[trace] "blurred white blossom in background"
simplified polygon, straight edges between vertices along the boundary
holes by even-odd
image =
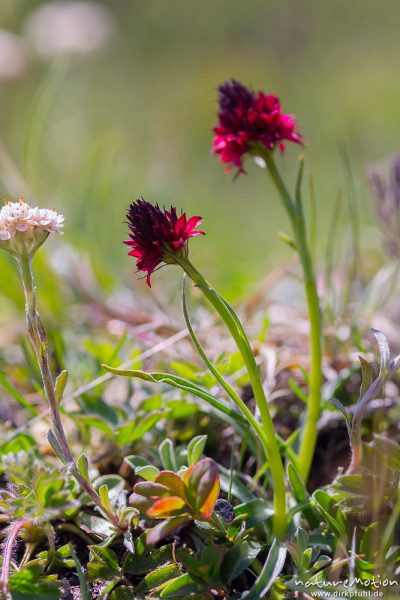
[[[26,72],[28,64],[28,55],[25,43],[20,37],[10,32],[0,28],[0,79],[15,79],[21,76]]]
[[[75,0],[70,2],[64,1],[57,1],[42,5],[27,17],[25,25],[25,35],[36,51],[41,56],[47,58],[67,56],[90,53],[100,49],[109,39],[115,30],[115,21],[111,13],[107,8],[96,3]]]

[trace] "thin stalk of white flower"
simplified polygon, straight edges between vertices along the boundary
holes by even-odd
[[[58,403],[56,397],[55,388],[49,364],[48,341],[45,330],[36,307],[36,293],[29,254],[26,252],[17,257],[17,261],[23,285],[26,303],[26,317],[29,337],[39,365],[46,397],[49,405],[51,418],[54,430],[54,434],[66,463],[71,467],[71,471],[78,482],[94,503],[113,525],[119,529],[123,529],[117,516],[105,508],[97,492],[78,470],[63,427]]]
[[[0,247],[8,252],[16,259],[22,280],[26,304],[26,317],[29,338],[38,361],[46,397],[49,407],[54,431],[50,431],[50,440],[60,459],[68,465],[77,481],[106,518],[119,530],[124,529],[116,515],[104,506],[99,495],[88,480],[81,474],[76,464],[63,428],[57,395],[50,368],[48,350],[48,339],[36,306],[36,293],[31,262],[35,253],[51,233],[61,233],[64,217],[52,210],[29,206],[21,197],[19,202],[8,202],[0,211]]]

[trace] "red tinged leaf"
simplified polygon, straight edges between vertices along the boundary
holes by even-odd
[[[214,508],[216,502],[219,496],[220,492],[220,481],[219,477],[217,477],[211,490],[207,498],[203,504],[200,509],[201,514],[205,516],[208,520],[210,518]]]
[[[171,497],[162,498],[155,501],[151,507],[147,510],[146,514],[151,517],[156,518],[165,518],[175,516],[180,513],[185,506],[185,501],[180,498],[176,496],[169,496]]]
[[[174,472],[165,470],[160,472],[158,476],[156,477],[155,482],[164,486],[169,489],[172,494],[181,498],[186,501],[185,488],[184,482],[181,477]]]
[[[151,529],[148,532],[146,540],[148,545],[153,545],[157,544],[165,538],[175,532],[175,531],[190,520],[185,516],[178,516],[161,522]]]
[[[152,498],[165,497],[170,495],[168,488],[158,483],[147,481],[137,483],[134,487],[134,492],[148,498]]]
[[[137,508],[140,512],[144,513],[152,506],[153,502],[151,499],[141,495],[134,492],[130,495],[129,500],[129,504],[135,508]]]
[[[219,472],[216,464],[211,458],[204,458],[184,472],[183,477],[186,487],[186,492],[189,505],[195,513],[200,512],[209,518],[215,503],[218,497],[220,488]]]

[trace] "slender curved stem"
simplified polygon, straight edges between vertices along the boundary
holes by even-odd
[[[26,317],[29,337],[39,365],[45,393],[49,406],[51,418],[54,430],[54,434],[66,463],[70,465],[73,474],[78,482],[94,503],[112,524],[120,530],[124,528],[120,523],[116,514],[110,512],[103,504],[99,495],[89,482],[82,476],[77,467],[64,430],[49,363],[47,336],[36,307],[36,291],[32,271],[30,254],[27,252],[17,257],[17,261],[23,285],[26,304]]]
[[[284,538],[287,526],[285,473],[266,396],[263,387],[258,367],[246,335],[237,317],[224,301],[186,257],[177,258],[177,261],[193,282],[202,292],[215,309],[224,322],[232,336],[243,358],[250,379],[255,399],[261,416],[261,426],[246,406],[240,399],[240,407],[259,436],[267,457],[273,482],[274,492],[274,507],[273,530],[274,535],[280,539]]]
[[[182,290],[182,311],[189,333],[196,348],[199,354],[206,366],[240,411],[258,435],[261,441],[265,436],[264,431],[258,420],[254,416],[245,403],[240,397],[227,380],[222,376],[208,357],[195,332],[191,323],[186,304],[185,293],[185,280],[184,278]],[[277,434],[275,434],[280,448],[285,448],[285,452],[291,461],[297,466],[297,457],[291,449],[285,446],[284,440]],[[263,445],[265,449],[267,441],[265,438]],[[265,472],[268,466],[267,464],[263,472]]]
[[[308,403],[306,419],[301,437],[298,463],[300,472],[304,480],[307,481],[313,458],[317,439],[317,425],[320,414],[322,375],[322,320],[311,254],[309,249],[305,221],[300,194],[301,177],[299,180],[299,184],[295,200],[291,196],[276,166],[271,153],[267,152],[261,156],[265,161],[270,175],[281,197],[292,226],[303,271],[305,289],[310,325],[311,362]]]

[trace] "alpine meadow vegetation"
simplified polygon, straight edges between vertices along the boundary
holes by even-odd
[[[0,248],[7,256],[9,287],[14,286],[16,333],[5,346],[0,365],[1,410],[0,473],[1,600],[126,600],[162,598],[233,600],[382,597],[390,600],[400,596],[400,411],[399,396],[400,340],[394,333],[398,309],[400,238],[400,162],[398,156],[387,165],[371,166],[367,173],[388,258],[369,275],[360,272],[357,253],[336,264],[333,248],[337,225],[335,216],[327,233],[328,249],[325,258],[316,253],[313,241],[317,196],[304,182],[305,158],[299,155],[295,181],[283,174],[282,157],[288,148],[306,153],[306,140],[295,115],[284,112],[280,98],[232,79],[220,84],[212,151],[234,179],[266,175],[277,194],[265,194],[265,201],[281,205],[291,231],[278,234],[294,256],[275,275],[277,293],[273,296],[268,279],[244,303],[229,302],[198,268],[195,254],[208,244],[207,221],[159,198],[142,197],[137,189],[125,214],[126,240],[115,239],[122,252],[125,244],[138,281],[135,293],[125,289],[122,303],[104,300],[104,290],[84,251],[71,251],[63,216],[54,210],[30,205],[23,198],[6,202],[0,212]],[[158,282],[158,272],[162,267],[170,274],[171,295]],[[243,215],[252,209],[250,196],[243,203]],[[384,331],[372,326],[376,321],[386,326]],[[233,246],[239,252],[240,230]],[[246,168],[253,161],[260,170]]]

